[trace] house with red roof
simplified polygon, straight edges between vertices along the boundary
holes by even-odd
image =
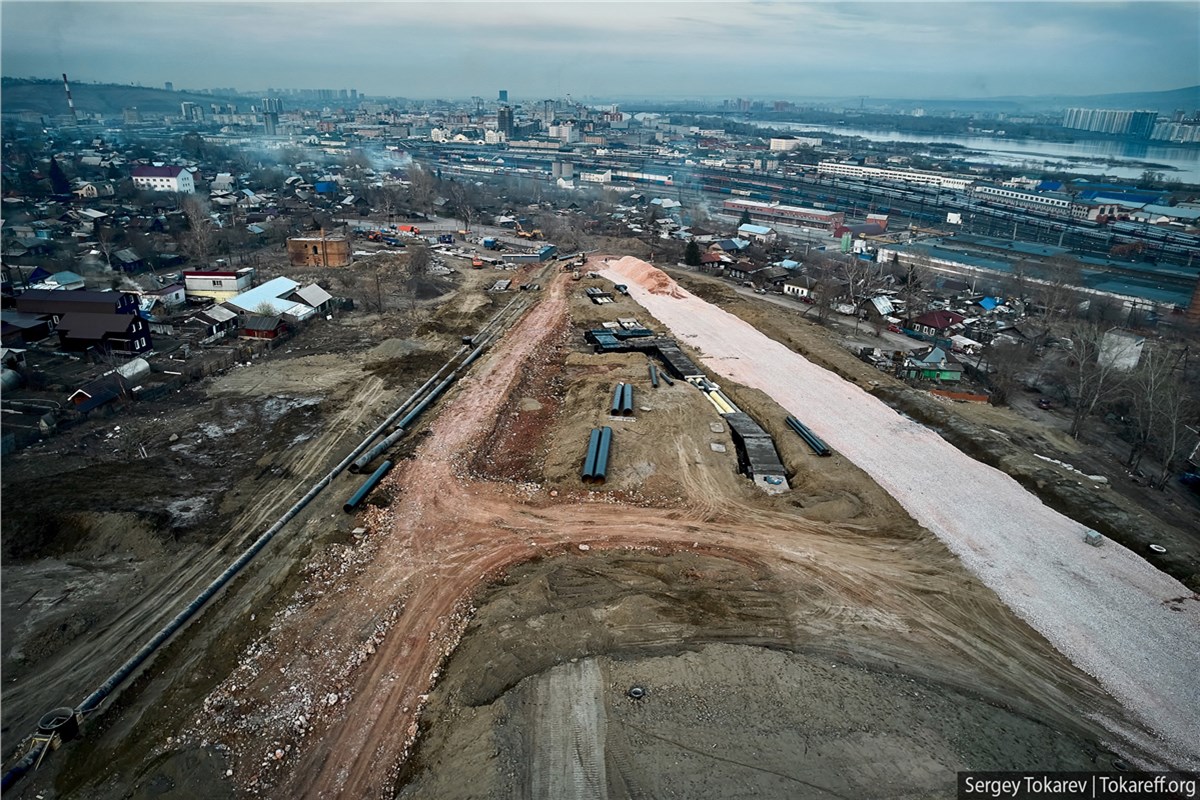
[[[132,172],[132,177],[135,187],[139,189],[154,191],[182,193],[190,194],[195,192],[195,183],[191,172],[184,167],[172,166],[151,166],[136,166]]]

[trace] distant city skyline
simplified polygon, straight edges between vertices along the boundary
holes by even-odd
[[[515,101],[539,97],[804,97],[939,98],[1101,94],[1175,89],[1200,83],[1200,16],[1194,2],[772,2],[768,0],[710,3],[652,2],[462,3],[236,2],[38,2],[5,0],[0,5],[3,74],[12,77],[53,77],[65,71],[75,80],[192,88],[356,88],[362,94],[420,98],[477,96],[492,100],[503,87]]]

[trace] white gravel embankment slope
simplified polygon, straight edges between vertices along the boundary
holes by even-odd
[[[631,257],[612,262],[602,273],[608,279],[629,285],[631,295],[679,338],[702,353],[705,367],[745,385],[762,390],[885,488],[920,523],[935,534],[1012,609],[1081,669],[1098,679],[1107,690],[1160,737],[1172,767],[1193,769],[1200,766],[1200,603],[1185,601],[1177,612],[1163,602],[1191,594],[1182,584],[1111,540],[1098,549],[1081,543],[1084,526],[1050,509],[1009,476],[967,456],[926,427],[904,417],[853,384],[803,358],[736,317],[675,286],[665,287],[662,273]],[[1108,721],[1116,733],[1120,723]]]

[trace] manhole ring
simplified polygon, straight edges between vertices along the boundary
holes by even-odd
[[[631,699],[640,700],[645,696],[646,692],[643,686],[636,685],[629,688],[627,694]]]

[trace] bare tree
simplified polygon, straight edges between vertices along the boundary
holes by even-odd
[[[1000,343],[987,348],[987,357],[986,362],[988,370],[987,381],[991,393],[990,400],[991,404],[996,406],[1007,405],[1020,382],[1020,373],[1028,361],[1028,352],[1023,346],[1013,343]]]
[[[409,204],[413,211],[423,214],[427,214],[432,210],[436,196],[436,180],[432,174],[414,164],[407,173]]]
[[[1173,472],[1174,465],[1182,456],[1182,448],[1187,440],[1185,433],[1193,429],[1189,424],[1194,425],[1200,410],[1200,388],[1195,381],[1188,381],[1185,373],[1177,369],[1163,386],[1157,397],[1158,413],[1153,433],[1156,453],[1161,463],[1161,470],[1158,478],[1154,483],[1155,488],[1164,489]]]
[[[1032,287],[1033,300],[1041,307],[1041,324],[1035,341],[1044,344],[1055,328],[1075,316],[1080,300],[1078,291],[1081,281],[1081,271],[1079,262],[1069,257],[1059,256],[1048,261],[1042,271],[1043,278]]]
[[[474,218],[475,212],[474,206],[475,198],[474,186],[464,181],[458,180],[452,180],[445,184],[446,194],[455,215],[462,223],[465,230],[470,230],[471,223]]]
[[[188,228],[182,233],[182,244],[189,257],[199,264],[206,265],[210,262],[214,246],[214,229],[206,201],[193,195],[182,199],[181,205]]]
[[[1124,346],[1123,341],[1111,342],[1107,348],[1104,340],[1109,331],[1108,327],[1097,322],[1080,322],[1071,329],[1072,349],[1066,361],[1063,378],[1067,396],[1073,407],[1072,419],[1069,434],[1077,439],[1082,431],[1085,420],[1092,414],[1101,400],[1117,391],[1128,377],[1122,359],[1125,353],[1115,352]]]
[[[411,243],[407,249],[408,257],[408,266],[409,276],[413,278],[419,277],[428,274],[431,261],[428,247],[426,247],[422,241],[418,240]]]

